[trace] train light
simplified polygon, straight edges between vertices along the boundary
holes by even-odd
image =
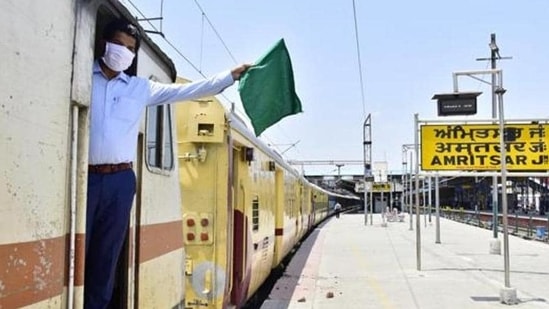
[[[243,147],[242,152],[242,160],[249,163],[254,160],[254,148],[248,147]]]
[[[212,273],[211,269],[207,269],[205,273],[204,284],[204,288],[202,292],[203,294],[207,294],[211,292],[212,290]]]
[[[201,233],[201,241],[207,241],[209,240],[209,236],[208,233]]]
[[[198,150],[198,158],[199,162],[205,162],[207,155],[207,151],[203,144]]]
[[[195,240],[195,236],[194,233],[187,233],[187,241],[193,241]]]
[[[274,171],[276,170],[276,166],[275,161],[268,161],[268,170],[270,171]]]
[[[187,219],[187,225],[188,227],[192,227],[195,226],[195,222],[194,219]]]
[[[209,224],[209,220],[207,218],[203,218],[202,220],[201,218],[201,226],[204,227],[208,226]]]
[[[185,275],[187,276],[191,276],[193,272],[193,261],[191,257],[187,256],[185,260]]]

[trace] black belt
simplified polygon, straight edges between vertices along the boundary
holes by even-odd
[[[114,173],[125,170],[132,169],[133,165],[130,161],[129,163],[110,164],[88,165],[88,170],[90,173],[107,174]]]

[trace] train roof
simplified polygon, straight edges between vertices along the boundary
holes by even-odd
[[[360,200],[360,198],[358,196],[346,194],[342,194],[327,190],[313,183],[308,182],[312,185],[311,186],[318,190],[327,194],[330,196],[338,197],[340,198],[347,199]]]
[[[283,158],[280,154],[270,147],[268,146],[251,131],[241,117],[232,112],[227,111],[226,114],[229,121],[231,127],[238,131],[239,133],[243,135],[258,148],[262,151],[268,154],[275,162],[289,171],[297,177],[301,178],[303,181],[308,182],[303,175],[300,174],[296,169],[283,159]]]
[[[246,124],[241,117],[236,114],[232,112],[227,112],[227,116],[230,122],[231,127],[235,129],[241,134],[248,138],[253,144],[264,152],[268,154],[272,158],[280,165],[286,169],[292,172],[295,176],[300,178],[303,182],[307,183],[312,187],[319,191],[323,192],[331,196],[347,199],[360,200],[360,198],[356,196],[352,195],[348,195],[342,194],[327,190],[311,182],[307,179],[301,174],[291,165],[287,162],[284,159],[277,151],[268,146],[261,140],[252,133],[252,131]]]

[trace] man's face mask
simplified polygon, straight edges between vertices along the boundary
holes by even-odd
[[[105,65],[114,71],[119,72],[123,71],[130,67],[135,56],[136,55],[125,46],[109,42],[106,43],[105,53],[102,59]]]

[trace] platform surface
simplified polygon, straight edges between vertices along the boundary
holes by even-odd
[[[490,254],[490,242],[494,240],[492,231],[440,218],[440,244],[436,244],[436,231],[435,216],[431,216],[431,224],[425,216],[421,216],[421,261],[420,270],[417,270],[416,221],[410,231],[409,216],[405,217],[405,222],[388,222],[386,227],[382,227],[382,217],[378,214],[373,216],[373,224],[364,224],[364,214],[344,214],[338,219],[334,217],[315,229],[303,243],[287,268],[283,277],[277,281],[268,299],[262,305],[262,309],[342,308],[346,309],[365,308],[507,308],[549,308],[549,245],[546,243],[509,236],[510,265],[509,270],[510,286],[515,289],[519,303],[513,306],[502,304],[499,296],[504,287],[503,233],[498,235],[501,246],[501,255]]]

